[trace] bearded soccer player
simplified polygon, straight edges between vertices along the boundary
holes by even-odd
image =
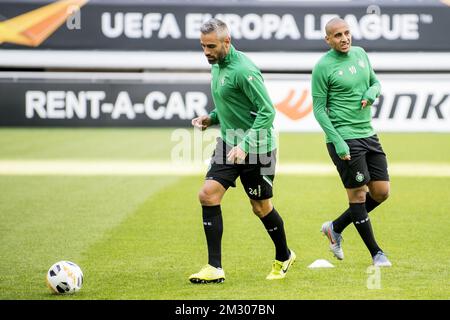
[[[192,120],[192,125],[202,130],[216,124],[220,125],[221,136],[218,140],[205,181],[199,193],[199,200],[202,206],[203,225],[208,249],[208,263],[197,273],[190,275],[189,280],[194,283],[224,282],[225,273],[222,267],[221,244],[223,229],[221,205],[222,198],[229,187],[235,187],[235,181],[239,176],[249,200],[254,214],[259,217],[275,245],[275,257],[271,270],[266,279],[270,280],[283,279],[296,257],[295,253],[288,247],[282,218],[272,204],[272,189],[275,171],[276,141],[273,130],[275,111],[264,84],[261,72],[245,54],[235,49],[231,42],[229,31],[225,23],[217,19],[211,19],[201,26],[200,42],[207,60],[212,66],[211,72],[212,76],[211,88],[215,109],[208,115],[198,117]]]
[[[313,107],[315,117],[325,133],[328,152],[338,171],[348,197],[349,208],[333,221],[325,222],[321,230],[327,237],[330,243],[330,248],[336,258],[342,260],[344,256],[342,245],[342,233],[347,226],[353,223],[371,255],[373,265],[387,267],[392,265],[381,248],[377,244],[368,214],[388,198],[390,187],[386,156],[371,123],[371,105],[380,94],[381,86],[372,68],[366,52],[360,47],[352,46],[351,35],[348,24],[342,19],[334,18],[327,23],[325,40],[331,49],[321,58],[315,66],[312,73],[312,85]]]

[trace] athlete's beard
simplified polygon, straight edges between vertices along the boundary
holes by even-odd
[[[226,51],[225,46],[223,46],[221,51],[218,54],[218,55],[217,59],[211,60],[208,59],[209,64],[215,64],[220,62],[225,58],[227,54]]]

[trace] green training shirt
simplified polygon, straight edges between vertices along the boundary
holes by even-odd
[[[231,46],[229,52],[223,60],[212,66],[211,72],[212,76],[211,85],[211,90],[215,108],[209,115],[213,124],[220,124],[222,139],[231,146],[239,145],[241,149],[248,153],[266,153],[276,148],[276,141],[273,129],[273,122],[275,115],[275,109],[265,87],[263,78],[259,69],[246,55]]]
[[[312,73],[312,85],[313,107],[315,117],[326,134],[326,141],[333,143],[339,156],[349,154],[349,149],[344,140],[369,137],[375,134],[371,124],[372,115],[370,106],[379,95],[381,89],[380,84],[372,68],[366,52],[361,47],[351,47],[348,53],[342,53],[333,49],[329,50],[318,62],[315,66]],[[367,107],[361,109],[361,102],[365,98],[368,102]]]

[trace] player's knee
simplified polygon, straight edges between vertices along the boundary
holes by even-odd
[[[364,203],[366,200],[366,193],[365,189],[361,188],[357,190],[353,190],[348,194],[349,198],[349,201],[352,203]]]
[[[220,197],[216,194],[205,188],[202,188],[199,192],[198,197],[201,204],[205,206],[212,205],[217,205],[219,202],[220,204]]]
[[[263,206],[257,205],[252,205],[252,210],[255,215],[261,218],[262,216],[263,218],[264,213],[262,207]]]
[[[271,210],[272,208],[270,203],[267,203],[255,201],[251,201],[252,209],[254,214],[260,218],[262,218],[268,214]]]
[[[372,198],[376,201],[380,203],[386,201],[388,199],[389,195],[389,190],[387,189],[385,190],[379,191],[372,195]]]
[[[358,203],[364,203],[366,200],[366,195],[361,194],[361,195],[354,196],[356,197],[354,199],[353,202]]]

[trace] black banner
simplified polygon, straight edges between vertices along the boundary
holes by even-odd
[[[161,51],[199,51],[199,29],[202,23],[212,17],[220,18],[229,24],[233,41],[237,48],[244,51],[322,51],[328,48],[324,41],[324,25],[334,15],[339,15],[349,23],[353,36],[353,42],[369,51],[450,51],[450,42],[447,37],[450,26],[450,7],[440,1],[359,1],[333,2],[327,1],[295,2],[258,1],[220,2],[208,2],[204,4],[200,1],[159,2],[155,1],[98,1],[92,0],[83,5],[80,12],[74,13],[53,33],[41,39],[39,34],[34,35],[35,29],[19,30],[20,36],[31,37],[28,44],[23,45],[28,41],[14,36],[14,28],[2,29],[1,26],[13,18],[49,4],[49,1],[38,0],[31,1],[1,0],[0,4],[0,28],[4,34],[0,40],[0,48],[27,49],[37,45],[41,49],[70,50],[138,50]],[[45,14],[39,13],[40,20],[47,21]]]
[[[37,314],[44,314],[50,309],[58,313],[63,313],[67,310],[74,309],[89,309],[90,314],[100,317],[129,317],[134,315],[148,319],[180,320],[193,319],[233,319],[248,319],[257,320],[268,319],[273,320],[290,319],[295,312],[312,313],[318,310],[328,310],[358,308],[373,308],[384,309],[397,307],[403,314],[410,315],[414,312],[419,312],[419,308],[431,308],[437,310],[446,306],[446,300],[425,301],[415,300],[303,300],[79,300],[75,298],[68,299],[57,299],[40,301],[34,300],[20,300],[0,301],[1,310],[14,312],[19,315],[29,316]],[[68,313],[67,319],[75,318],[74,313]],[[301,298],[301,292],[298,297]]]
[[[0,73],[0,126],[99,127],[190,127],[192,118],[209,113],[214,105],[210,91],[210,76],[205,73],[76,73],[51,72],[45,73],[19,72]],[[374,128],[378,131],[415,132],[450,132],[450,76],[439,74],[379,74],[378,78],[382,84],[382,93],[372,107]],[[292,76],[289,80],[281,75],[264,74],[266,87],[277,112],[274,122],[275,129],[282,131],[322,132],[314,116],[310,91],[310,76],[302,75]]]
[[[147,83],[143,81],[111,80],[105,81],[97,80],[93,83],[89,80],[80,81],[72,80],[61,80],[25,79],[14,81],[3,79],[0,83],[0,96],[2,100],[0,104],[0,126],[95,127],[182,127],[191,126],[191,119],[197,116],[209,113],[212,109],[212,99],[210,95],[210,84],[199,81],[195,83],[179,81],[175,83]]]

